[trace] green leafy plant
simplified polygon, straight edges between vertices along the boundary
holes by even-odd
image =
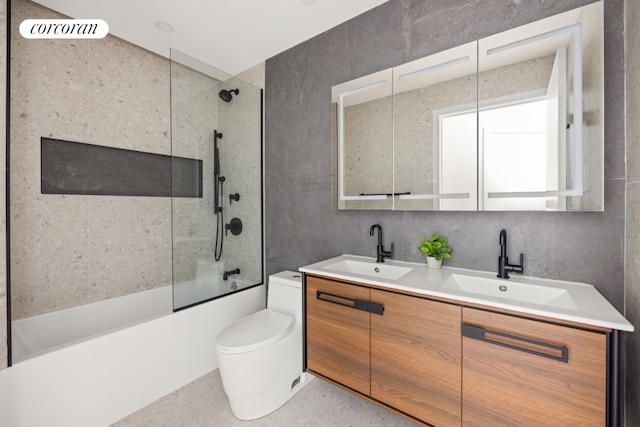
[[[421,245],[417,248],[427,257],[433,257],[439,261],[446,258],[447,259],[451,258],[451,253],[453,249],[448,246],[448,240],[446,237],[442,237],[438,234],[433,234],[433,235],[430,241],[428,238],[423,238]]]

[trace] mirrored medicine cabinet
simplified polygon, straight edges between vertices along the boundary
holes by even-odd
[[[333,166],[337,209],[479,211],[602,211],[604,206],[603,143],[604,98],[603,41],[603,6],[601,1],[332,87],[334,160]]]

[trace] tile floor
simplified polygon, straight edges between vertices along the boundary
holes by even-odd
[[[374,405],[324,381],[315,379],[282,407],[265,417],[252,421],[241,421],[232,416],[221,382],[218,369],[116,423],[111,427],[234,427],[238,426],[255,427],[291,427],[298,426],[311,427],[348,426],[359,427],[410,427],[414,424],[396,415]]]

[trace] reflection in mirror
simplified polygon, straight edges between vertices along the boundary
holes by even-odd
[[[482,160],[479,164],[479,210],[603,210],[603,46],[602,1],[483,39],[479,41],[479,70],[478,153]],[[587,113],[590,120],[582,120]]]
[[[393,209],[392,114],[392,87],[391,70],[389,69],[335,86],[332,90],[332,100],[336,108],[337,119],[338,205],[340,209]]]
[[[394,184],[397,197],[394,208],[404,210],[477,210],[476,114],[477,80],[476,76],[477,62],[477,43],[473,42],[393,68],[394,86],[393,106],[394,132]],[[471,113],[463,117],[450,115],[450,111]],[[445,116],[450,118],[443,127]]]
[[[603,6],[601,1],[337,86],[332,91],[334,111],[334,171],[339,209],[456,210],[505,210],[600,211],[604,209],[603,140],[603,61]]]

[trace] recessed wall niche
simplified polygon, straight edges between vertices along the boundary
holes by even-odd
[[[202,160],[157,154],[41,137],[41,194],[70,194],[132,196],[183,197],[202,198]]]

